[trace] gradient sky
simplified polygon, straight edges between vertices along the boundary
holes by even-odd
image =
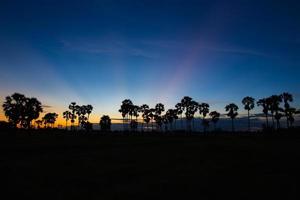
[[[146,103],[153,107],[159,101],[171,108],[184,96],[188,95],[200,102],[209,102],[212,108],[222,112],[226,103],[235,102],[239,105],[242,98],[247,95],[259,98],[286,91],[292,93],[295,98],[294,105],[300,108],[300,1],[211,1],[203,1],[171,0],[167,1],[141,0],[131,1],[127,0],[113,1],[82,1],[44,0],[28,1],[0,0],[0,95],[2,104],[5,96],[18,92],[39,98],[46,107],[46,111],[57,111],[60,115],[72,100],[80,104],[92,104],[94,108],[92,120],[97,123],[101,114],[108,114],[114,117],[120,117],[118,111],[121,101],[126,98],[131,98],[136,105]],[[4,118],[0,113],[0,120]]]

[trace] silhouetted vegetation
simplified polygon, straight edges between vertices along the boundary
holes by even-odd
[[[246,96],[248,97],[243,98],[242,103],[244,105],[244,109],[247,110],[248,118],[248,131],[250,131],[250,110],[252,110],[254,108],[255,104],[255,99],[252,97]]]
[[[53,129],[56,120],[58,116],[58,114],[54,113],[48,113],[42,118],[43,124],[44,122],[45,128],[47,128],[52,127]]]
[[[111,120],[109,116],[107,115],[103,115],[101,118],[100,123],[101,131],[110,131],[111,129]]]
[[[205,134],[208,132],[211,122],[214,126],[215,133],[217,129],[216,125],[222,116],[219,112],[215,111],[210,112],[210,104],[202,102],[197,102],[188,96],[184,96],[175,106],[175,108],[165,109],[165,105],[161,103],[157,103],[154,108],[150,108],[146,103],[140,106],[136,105],[129,99],[125,99],[122,103],[119,110],[123,120],[123,130],[127,131],[131,130],[133,132],[149,130],[157,132],[166,132],[182,130],[184,121],[186,122],[185,131],[189,133],[196,131],[194,122],[197,117],[196,114],[198,112],[200,116],[201,125]],[[43,111],[42,104],[35,98],[28,98],[21,94],[16,93],[6,98],[3,107],[4,113],[8,120],[9,127],[16,127],[27,128],[34,127],[38,129],[51,127],[54,128],[58,114],[54,113],[46,113],[42,119],[38,118]],[[289,105],[294,99],[290,93],[284,92],[284,93],[260,99],[256,102],[257,106],[262,107],[262,113],[264,114],[266,123],[263,125],[264,130],[278,130],[282,128],[280,121],[284,116],[286,119],[286,128],[292,128],[295,120],[295,115],[299,114],[299,110]],[[65,120],[65,128],[67,131],[70,121],[70,130],[84,130],[89,131],[93,130],[93,124],[89,122],[90,116],[93,109],[93,105],[77,105],[76,102],[71,102],[67,110],[62,113],[62,116]],[[226,115],[231,121],[231,131],[235,132],[235,120],[238,116],[238,112],[239,107],[233,102],[225,106]],[[248,131],[251,131],[250,111],[254,109],[255,105],[255,98],[247,96],[243,98],[241,102],[247,112],[248,126]],[[112,121],[108,115],[103,115],[100,120],[99,124],[102,131],[107,131],[111,129]],[[180,118],[181,125],[179,129],[176,125],[176,121]],[[269,117],[271,117],[271,123],[269,123]],[[77,119],[77,126],[74,125]],[[221,118],[226,120],[226,117]],[[33,125],[32,120],[35,120]]]
[[[40,113],[43,112],[42,105],[36,98],[29,98],[22,94],[16,93],[12,94],[14,95],[8,96],[7,96],[4,103],[3,104],[3,108],[5,116],[7,117],[9,122],[11,123],[13,127],[17,127],[17,125],[19,125],[23,128],[30,128],[32,120],[39,118]]]

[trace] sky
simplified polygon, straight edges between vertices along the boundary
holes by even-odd
[[[113,117],[120,118],[118,110],[123,99],[129,98],[137,105],[146,104],[153,106],[160,101],[170,109],[184,96],[190,96],[197,101],[210,103],[212,109],[224,113],[224,105],[234,102],[240,106],[240,113],[245,113],[240,102],[243,97],[252,96],[257,99],[284,92],[293,93],[295,100],[293,105],[300,108],[300,1],[261,1],[226,1],[150,0],[106,0],[98,1],[30,0],[24,1],[0,0],[0,103],[3,103],[5,96],[18,92],[30,97],[37,97],[45,106],[45,112],[56,112],[60,114],[67,109],[70,102],[74,101],[80,104],[92,104],[94,108],[91,118],[93,122],[98,122],[101,115],[108,114]],[[4,119],[3,112],[0,111],[0,120]],[[261,109],[256,109],[257,114]]]

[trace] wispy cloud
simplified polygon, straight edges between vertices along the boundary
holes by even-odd
[[[68,50],[77,51],[85,53],[97,54],[112,55],[139,56],[147,58],[157,58],[163,56],[161,52],[188,52],[193,46],[195,49],[195,41],[191,39],[192,40],[166,40],[146,39],[142,40],[136,39],[118,39],[115,38],[111,39],[88,39],[62,40],[61,42],[64,48]],[[236,54],[248,55],[253,56],[268,56],[268,54],[254,49],[233,46],[227,46],[210,43],[205,41],[201,42],[197,41],[198,46],[196,48],[201,51],[211,53]]]
[[[240,47],[234,45],[230,46],[226,46],[218,44],[210,43],[206,41],[197,41],[198,45],[197,49],[206,51],[219,53],[234,54],[242,54],[256,56],[268,56],[268,54],[264,52],[257,50],[248,48]],[[147,45],[156,46],[160,48],[181,49],[186,49],[195,44],[194,40],[179,41],[171,40],[143,40],[142,43]]]
[[[92,40],[82,41],[70,41],[62,40],[63,47],[68,50],[77,51],[85,53],[99,54],[112,55],[138,56],[139,56],[147,58],[155,58],[159,57],[159,54],[144,47],[137,47],[141,44],[139,44],[133,41],[128,43],[126,43],[120,40],[109,40],[111,41],[98,40],[90,41]]]

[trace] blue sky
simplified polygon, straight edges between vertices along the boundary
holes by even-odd
[[[159,101],[171,107],[187,94],[200,102],[205,101],[210,103],[212,108],[221,111],[228,102],[239,103],[244,96],[248,95],[258,98],[287,91],[295,95],[295,106],[300,107],[300,83],[299,79],[300,65],[300,3],[296,1],[178,1],[131,1],[127,0],[113,1],[57,1],[53,0],[25,1],[1,0],[0,5],[0,99],[15,92],[19,92],[39,98],[44,104],[52,107],[47,109],[60,112],[73,100],[81,104],[94,104],[94,115],[98,117],[103,114],[118,116],[118,109],[123,99],[130,98],[137,104],[147,103],[152,106]]]

